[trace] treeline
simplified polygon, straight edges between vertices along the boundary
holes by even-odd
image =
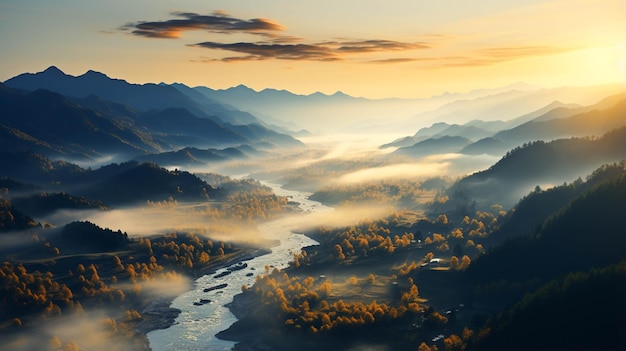
[[[37,223],[28,215],[20,211],[15,208],[10,200],[0,197],[0,232],[12,231],[17,230],[24,230],[30,228],[36,227]]]
[[[344,227],[334,228],[321,226],[306,233],[321,244],[307,249],[305,254],[295,254],[294,259],[294,266],[311,264],[314,257],[317,262],[332,261],[338,263],[352,264],[369,256],[390,255],[397,251],[411,255],[419,249],[430,251],[447,258],[454,256],[461,262],[463,256],[470,258],[483,253],[486,249],[483,243],[489,242],[491,232],[497,228],[505,213],[499,205],[494,205],[490,211],[478,211],[472,217],[466,216],[458,223],[451,222],[444,213],[433,219],[423,218],[415,222],[413,211],[392,211],[389,216],[378,220],[366,219],[357,224]]]
[[[565,277],[553,280],[538,290],[525,296],[522,300],[510,309],[500,314],[488,323],[490,331],[487,337],[479,341],[472,349],[481,350],[500,350],[504,348],[511,350],[620,350],[626,349],[626,337],[624,330],[626,323],[626,260],[620,263],[600,269],[593,269],[587,272],[570,273]]]
[[[626,170],[620,175],[597,185],[557,211],[545,221],[537,232],[510,240],[495,248],[475,262],[467,273],[475,283],[483,283],[505,279],[510,282],[522,282],[537,278],[544,282],[567,272],[584,270],[614,264],[625,258],[626,252],[626,223],[622,219],[626,205]],[[498,269],[505,263],[507,270]]]
[[[536,228],[523,235],[514,232],[511,238],[478,257],[460,277],[469,290],[467,295],[470,303],[490,306],[500,311],[487,320],[478,334],[471,338],[461,338],[457,349],[480,350],[620,350],[626,347],[623,331],[626,326],[625,312],[626,274],[626,225],[622,219],[626,205],[626,172],[625,163],[602,166],[588,177],[586,182],[578,181],[546,191],[538,189],[521,201],[516,210],[507,216],[503,226],[491,235],[506,235],[511,225],[508,221],[522,222],[525,218],[533,223],[543,220]],[[529,212],[528,205],[533,204],[539,206],[543,203],[547,208]],[[424,348],[442,346],[440,342],[432,345],[424,344]],[[553,213],[545,215],[551,208]]]
[[[84,209],[108,210],[110,208],[101,201],[92,200],[81,197],[76,197],[64,192],[56,193],[48,193],[44,192],[37,195],[26,197],[15,197],[11,199],[15,207],[31,215],[40,216],[48,214],[60,209],[75,209],[79,210]]]
[[[300,275],[296,270],[290,273],[276,269],[270,272],[267,266],[266,273],[258,277],[253,287],[242,286],[243,293],[235,297],[235,312],[239,319],[228,331],[220,333],[220,337],[237,339],[241,336],[235,331],[240,330],[245,334],[254,333],[266,345],[278,350],[289,350],[295,347],[301,350],[315,350],[321,348],[346,349],[357,340],[361,343],[385,341],[387,345],[394,345],[403,349],[407,346],[415,343],[416,334],[407,330],[418,324],[428,329],[443,328],[448,323],[448,318],[422,304],[424,300],[419,295],[418,287],[409,278],[406,290],[390,284],[390,280],[386,278],[381,283],[372,275],[365,279],[353,278],[344,283],[336,283],[324,277],[315,278],[311,276]],[[396,297],[381,297],[384,301],[364,297],[346,299],[341,297],[341,291],[345,291],[345,284],[349,284],[354,290],[360,287],[365,288],[378,285],[393,287]],[[258,329],[263,330],[258,332],[250,331]]]
[[[507,238],[528,234],[539,230],[544,221],[552,214],[585,192],[590,190],[595,186],[620,175],[624,173],[626,169],[626,160],[619,163],[609,164],[601,166],[588,176],[584,181],[580,178],[571,183],[543,190],[538,186],[530,193],[521,199],[506,215],[501,226],[493,234],[493,238],[502,241]]]
[[[579,176],[583,176],[604,164],[618,162],[626,158],[626,126],[606,133],[600,138],[575,138],[554,140],[550,142],[540,141],[528,143],[513,150],[506,156],[486,170],[480,171],[462,179],[446,190],[449,201],[444,204],[434,203],[433,211],[446,213],[452,217],[462,216],[487,208],[494,203],[499,203],[507,209],[513,207],[519,200],[521,194],[526,194],[538,184],[559,184],[565,181],[572,181]]]
[[[92,250],[98,252],[107,251],[111,251],[126,245],[129,241],[127,233],[123,233],[119,229],[116,233],[110,229],[106,228],[103,229],[88,221],[83,222],[73,222],[64,226],[61,233],[61,237],[68,243],[79,246],[85,249]]]
[[[386,204],[391,205],[397,208],[414,208],[416,205],[430,202],[437,193],[449,185],[449,181],[443,178],[434,178],[424,181],[401,179],[387,180],[375,182],[341,185],[327,186],[317,191],[309,197],[310,199],[334,206],[340,205],[344,206],[359,205],[366,203]]]
[[[252,288],[243,288],[244,293],[256,295],[253,299],[273,313],[267,314],[279,319],[280,323],[290,328],[301,329],[314,333],[336,331],[344,331],[350,327],[358,326],[390,323],[400,318],[411,318],[424,311],[420,303],[417,285],[411,283],[409,291],[402,293],[400,303],[394,306],[374,301],[367,303],[359,301],[346,301],[334,298],[329,303],[332,293],[332,284],[329,280],[310,277],[302,278],[295,276],[290,277],[287,272],[275,269],[270,273],[257,277],[256,282]],[[252,313],[262,313],[256,311]]]

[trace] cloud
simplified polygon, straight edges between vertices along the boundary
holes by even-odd
[[[342,59],[337,55],[328,47],[319,45],[301,44],[264,44],[240,42],[239,43],[225,44],[213,42],[204,42],[190,46],[212,49],[223,50],[247,54],[247,56],[222,58],[221,61],[229,62],[236,61],[263,60],[271,59],[294,60],[331,61],[336,61]]]
[[[342,175],[334,181],[338,184],[347,184],[364,183],[372,181],[376,181],[393,178],[406,178],[429,177],[441,174],[445,174],[451,163],[446,159],[426,159],[421,162],[396,164],[358,170],[354,172]]]
[[[403,58],[393,58],[387,59],[375,60],[367,61],[366,63],[387,64],[404,63],[420,61],[432,61],[429,59],[413,58],[409,58],[405,57]]]
[[[568,48],[548,46],[520,46],[518,47],[499,47],[476,50],[475,53],[480,56],[496,60],[507,60],[535,56],[558,54],[572,50],[572,48]]]
[[[539,56],[554,55],[568,52],[577,49],[569,47],[541,46],[520,46],[516,47],[496,47],[479,49],[468,52],[465,56],[460,56],[433,58],[427,60],[436,62],[435,67],[470,67],[490,65],[521,59]]]
[[[289,60],[320,61],[324,62],[345,60],[346,55],[374,53],[398,52],[432,48],[430,44],[423,42],[404,42],[380,39],[352,40],[348,39],[320,42],[308,42],[304,39],[296,36],[278,34],[284,31],[284,26],[272,20],[263,18],[257,18],[245,20],[233,17],[223,11],[216,11],[209,15],[203,15],[191,12],[174,12],[170,14],[177,18],[161,21],[144,21],[128,23],[119,29],[128,32],[134,35],[149,38],[176,39],[181,38],[183,33],[187,31],[203,31],[215,34],[230,34],[234,33],[253,34],[264,39],[244,42],[229,43],[209,41],[192,44],[188,46],[239,53],[244,55],[239,56],[216,58],[201,58],[195,62],[228,62],[270,60],[270,59]],[[390,60],[386,63],[405,62],[413,59],[400,58]]]
[[[186,31],[197,30],[202,30],[210,32],[226,34],[231,33],[240,33],[263,34],[269,31],[281,31],[285,28],[278,23],[269,19],[257,18],[247,20],[235,18],[222,11],[217,11],[210,15],[205,15],[189,12],[173,12],[172,15],[180,18],[161,21],[144,21],[126,24],[119,29],[126,31],[130,30],[131,34],[151,38],[158,38],[173,39],[180,38],[182,33]]]
[[[248,42],[228,43],[204,42],[191,45],[189,46],[218,50],[222,50],[246,54],[248,56],[228,57],[213,61],[222,61],[226,62],[275,59],[286,60],[331,61],[337,61],[344,60],[346,55],[378,52],[399,51],[404,51],[430,48],[430,46],[421,42],[402,42],[386,40],[365,40],[361,41],[337,41],[306,44],[301,43],[297,44],[283,44],[276,41],[272,43],[256,43]]]
[[[335,48],[341,52],[358,53],[380,52],[385,51],[401,51],[432,48],[431,46],[422,42],[409,43],[387,40],[367,40],[363,41],[351,41],[335,43],[331,43],[339,47]]]

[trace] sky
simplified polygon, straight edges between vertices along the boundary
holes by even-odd
[[[134,83],[165,82],[222,89],[243,84],[256,90],[268,88],[288,90],[298,94],[343,92],[350,95],[372,98],[416,98],[483,88],[493,88],[521,82],[548,87],[571,85],[582,86],[626,81],[626,0],[440,0],[352,1],[234,0],[214,1],[113,0],[101,1],[67,0],[0,0],[0,82],[24,72],[40,72],[53,64],[68,74],[79,75],[91,69]]]

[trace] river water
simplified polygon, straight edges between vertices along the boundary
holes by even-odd
[[[304,247],[318,244],[317,242],[301,234],[292,233],[305,218],[309,214],[332,210],[331,209],[307,198],[311,194],[283,189],[278,185],[265,183],[278,195],[291,197],[292,201],[297,202],[303,213],[290,216],[264,223],[259,226],[259,231],[264,238],[279,240],[281,244],[272,248],[272,252],[245,262],[248,266],[243,269],[235,270],[231,273],[222,277],[215,277],[226,271],[228,267],[222,268],[214,274],[204,276],[196,280],[193,290],[189,291],[173,300],[171,307],[182,310],[174,325],[166,329],[150,331],[147,335],[152,351],[212,350],[231,350],[235,342],[220,340],[214,336],[219,332],[225,330],[236,321],[235,317],[224,305],[232,301],[234,295],[239,294],[243,285],[253,285],[258,274],[264,273],[266,265],[285,269],[293,258],[293,254],[299,252]],[[206,288],[213,288],[228,283],[226,287],[205,292]],[[200,303],[202,299],[211,301],[200,305],[193,304]]]

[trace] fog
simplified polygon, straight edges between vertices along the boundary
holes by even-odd
[[[174,298],[190,290],[193,285],[193,281],[184,275],[176,274],[174,275],[169,275],[165,277],[161,276],[156,276],[146,281],[139,281],[136,283],[125,283],[115,284],[114,287],[127,291],[131,291],[139,292],[144,296],[148,298]]]
[[[31,230],[27,232],[23,231],[3,232],[0,236],[0,250],[13,251],[30,244],[37,240],[37,230]]]
[[[120,328],[112,318],[120,318],[124,316],[124,311],[90,310],[80,313],[74,313],[43,322],[40,326],[30,329],[27,334],[23,333],[11,335],[7,340],[3,340],[2,350],[27,350],[56,351],[60,350],[75,351],[81,350],[98,351],[125,351],[137,349],[137,341],[133,342],[116,334],[115,330]]]
[[[429,162],[407,163],[389,165],[380,167],[368,168],[345,174],[336,179],[335,183],[340,185],[347,184],[364,183],[377,180],[383,180],[391,178],[420,178],[429,177],[446,174],[446,170],[450,167],[450,162],[445,161],[443,162]]]
[[[212,203],[174,203],[168,206],[155,207],[151,206],[129,207],[104,211],[80,210],[61,210],[43,218],[41,220],[59,227],[74,221],[89,221],[103,228],[108,228],[115,231],[120,230],[127,233],[131,237],[143,237],[176,232],[181,233],[192,233],[216,240],[260,244],[256,229],[252,223],[245,221],[216,218],[206,213],[212,207]]]

